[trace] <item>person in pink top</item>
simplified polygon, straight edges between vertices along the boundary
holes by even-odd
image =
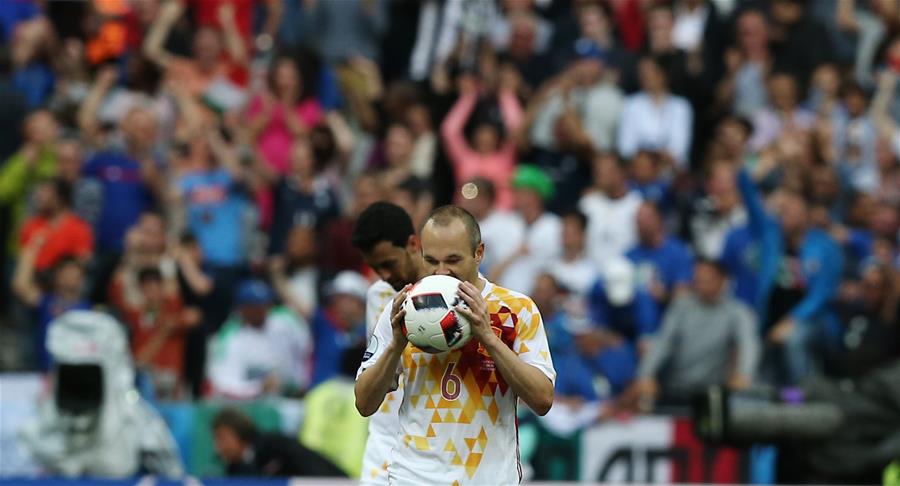
[[[290,166],[290,151],[294,139],[308,134],[312,128],[322,122],[324,118],[323,110],[319,102],[304,85],[300,70],[295,60],[289,57],[281,57],[274,64],[268,76],[268,90],[258,95],[251,100],[247,108],[247,117],[250,123],[250,131],[255,139],[258,152],[266,164],[280,175],[286,174]],[[258,195],[258,202],[263,222],[271,221],[272,209],[271,191],[263,190]]]
[[[455,198],[461,200],[460,189],[463,183],[476,177],[482,177],[489,180],[495,185],[497,192],[496,207],[503,209],[511,209],[513,201],[510,183],[516,164],[516,147],[513,135],[523,121],[523,111],[514,89],[514,83],[502,78],[497,98],[507,136],[502,140],[499,128],[488,122],[482,122],[477,125],[473,133],[471,144],[464,135],[464,128],[476,105],[479,95],[479,88],[473,75],[464,75],[459,80],[460,97],[446,117],[441,128],[441,134],[447,154],[454,168],[456,184]]]

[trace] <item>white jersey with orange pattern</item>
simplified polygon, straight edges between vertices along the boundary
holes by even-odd
[[[391,451],[396,444],[399,427],[398,409],[403,397],[403,390],[399,389],[387,394],[384,401],[378,411],[370,417],[367,440],[363,458],[360,481],[361,485],[379,486],[388,484],[387,470]],[[366,320],[368,344],[377,346],[377,337],[373,344],[372,338],[375,326],[382,311],[390,308],[397,291],[384,280],[378,280],[369,287],[366,298]]]
[[[391,484],[518,484],[521,480],[516,415],[517,397],[497,370],[494,362],[483,346],[474,339],[461,349],[442,354],[428,354],[410,344],[405,348],[398,372],[405,391],[399,412],[400,428],[398,440],[390,458],[388,471]],[[494,285],[486,280],[482,295],[487,304],[493,332],[526,363],[539,369],[554,383],[556,377],[541,317],[533,301],[528,296]],[[378,345],[369,347],[358,376],[377,362],[392,339],[389,307],[380,314],[374,333]]]

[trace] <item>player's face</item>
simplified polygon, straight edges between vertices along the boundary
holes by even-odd
[[[398,247],[387,241],[381,241],[371,251],[365,255],[366,262],[382,279],[390,284],[394,289],[399,291],[407,284],[415,283],[420,278],[414,259],[420,250],[417,241],[410,241],[406,247]]]
[[[463,222],[459,220],[453,220],[449,225],[442,226],[429,222],[423,229],[421,236],[425,275],[448,275],[464,281],[476,284],[478,279],[478,267],[483,257],[484,245],[480,243],[473,253],[468,232]]]
[[[214,443],[216,451],[225,463],[230,464],[239,461],[243,453],[243,445],[234,430],[228,427],[218,427],[214,429]]]

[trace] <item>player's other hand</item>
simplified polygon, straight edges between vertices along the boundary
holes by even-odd
[[[487,345],[490,340],[498,338],[492,331],[486,303],[478,289],[471,282],[461,282],[457,291],[457,295],[465,302],[466,306],[458,305],[454,307],[454,310],[470,321],[472,336],[481,343]]]
[[[405,348],[408,341],[404,330],[406,313],[403,307],[403,304],[412,285],[407,284],[394,298],[390,316],[393,335],[393,342],[399,351]]]

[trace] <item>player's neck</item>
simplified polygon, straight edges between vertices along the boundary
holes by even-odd
[[[476,276],[475,282],[473,282],[473,283],[479,291],[483,291],[486,284],[486,280],[480,276]]]

